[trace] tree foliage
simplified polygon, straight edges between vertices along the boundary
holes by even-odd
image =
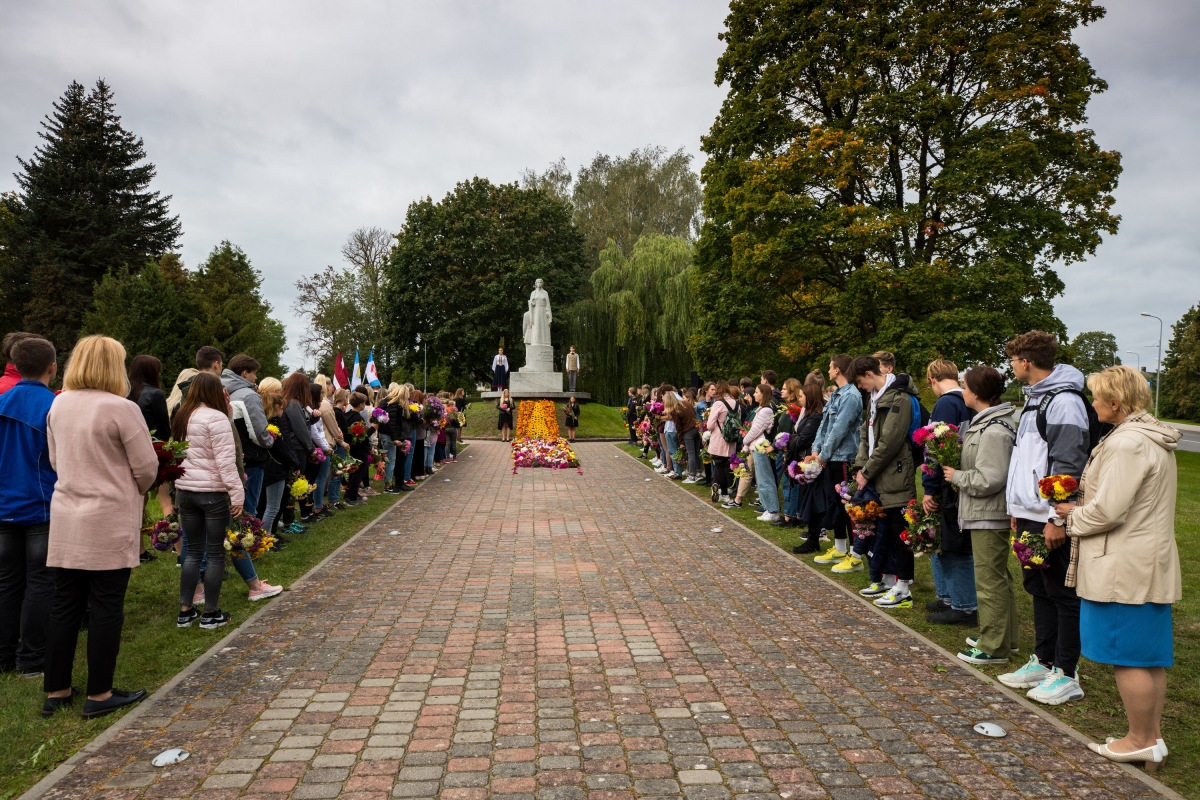
[[[1108,367],[1122,363],[1117,354],[1118,350],[1116,336],[1110,333],[1101,331],[1082,332],[1071,340],[1064,359],[1087,375],[1099,372]]]
[[[694,300],[691,279],[691,244],[684,238],[650,234],[638,238],[628,259],[613,240],[600,254],[600,267],[591,275],[592,295],[569,308],[569,342],[580,351],[586,387],[596,401],[621,405],[629,385],[640,385],[649,378],[685,383],[693,364],[686,348],[693,323]]]
[[[1050,303],[1064,288],[1053,266],[1086,258],[1119,222],[1111,210],[1120,164],[1119,153],[1099,149],[1086,125],[1087,101],[1105,86],[1071,39],[1073,29],[1103,16],[1089,0],[971,0],[955,4],[912,0],[733,0],[716,78],[730,89],[703,147],[710,157],[704,168],[706,218],[696,256],[700,322],[691,344],[700,365],[750,369],[820,364],[834,351],[886,348],[917,365],[940,354],[966,363],[997,360],[1002,343],[1018,332],[1036,328],[1065,334]]]
[[[93,288],[110,272],[126,266],[133,270],[175,248],[180,232],[179,218],[169,215],[167,198],[148,189],[156,170],[146,159],[142,140],[124,128],[116,112],[112,90],[101,79],[90,92],[73,81],[42,123],[41,144],[28,161],[18,159],[22,170],[15,175],[19,192],[4,199],[11,219],[5,239],[10,255],[7,264],[0,263],[0,291],[5,299],[2,312],[6,329],[23,328],[49,336],[64,354],[74,343],[86,312],[91,308]]]
[[[522,361],[521,317],[536,278],[543,278],[554,309],[563,309],[577,298],[585,266],[582,238],[572,223],[570,205],[540,189],[524,189],[515,184],[497,185],[477,177],[459,184],[437,204],[430,198],[411,204],[387,265],[384,310],[399,361],[420,368],[420,343],[428,344],[430,365],[447,366],[455,376],[482,378],[490,373],[491,359],[502,339],[515,369]],[[561,343],[565,329],[556,311],[552,340]]]
[[[1200,306],[1193,306],[1172,327],[1172,336],[1162,364],[1161,405],[1160,416],[1192,420],[1200,420]]]
[[[262,276],[239,247],[225,240],[213,249],[206,260],[191,277],[192,292],[198,309],[199,344],[208,344],[216,347],[229,356],[245,352],[260,362],[262,375],[282,376],[284,369],[280,359],[286,344],[284,325],[270,316],[272,308],[261,295]]]

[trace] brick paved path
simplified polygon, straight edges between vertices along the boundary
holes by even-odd
[[[668,483],[607,444],[580,445],[585,473],[525,470],[513,477],[506,447],[481,442],[459,464],[440,473],[301,586],[279,600],[224,651],[201,665],[167,697],[151,701],[136,720],[58,783],[46,797],[202,797],[411,798],[541,800],[679,798],[690,800],[889,797],[994,798],[1061,796],[1095,799],[1155,796],[1150,789],[851,597]],[[157,771],[148,759],[171,745],[187,748],[193,756],[182,764]],[[1012,733],[1000,741],[970,732],[979,720],[998,720]]]

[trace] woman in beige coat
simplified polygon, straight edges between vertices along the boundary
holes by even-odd
[[[1181,600],[1181,573],[1174,532],[1177,479],[1175,453],[1179,432],[1150,416],[1151,394],[1145,378],[1128,366],[1115,366],[1087,378],[1099,420],[1115,426],[1093,452],[1082,475],[1076,503],[1060,503],[1055,510],[1064,519],[1073,550],[1065,584],[1074,585],[1081,600],[1080,623],[1082,654],[1094,662],[1112,664],[1129,723],[1128,735],[1091,748],[1112,761],[1141,762],[1152,772],[1168,755],[1160,728],[1166,689],[1165,668],[1173,665],[1172,603]]]
[[[42,712],[45,717],[73,701],[78,693],[71,684],[78,633],[85,612],[90,608],[87,697],[82,717],[98,717],[144,699],[145,690],[126,692],[112,687],[122,628],[124,599],[132,568],[139,564],[143,496],[156,480],[158,464],[147,425],[137,404],[125,398],[129,390],[124,364],[126,351],[115,339],[94,335],[79,340],[65,368],[63,393],[55,399],[46,421],[49,459],[58,476],[51,504],[47,565],[56,568],[56,590],[49,621],[44,687],[48,695]]]

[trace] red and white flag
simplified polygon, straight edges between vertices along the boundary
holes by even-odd
[[[342,352],[339,350],[336,357],[333,381],[335,390],[349,387],[350,378],[343,361]]]

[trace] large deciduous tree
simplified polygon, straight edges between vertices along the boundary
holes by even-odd
[[[600,267],[591,275],[592,295],[568,309],[570,340],[581,354],[585,387],[598,402],[617,405],[623,403],[628,385],[640,385],[647,380],[673,380],[684,386],[693,363],[686,349],[693,322],[694,301],[691,280],[691,245],[686,239],[652,234],[638,238],[628,259],[614,241],[600,253]]]
[[[0,276],[5,329],[23,328],[49,336],[63,354],[74,344],[86,312],[91,308],[93,289],[109,272],[124,267],[137,271],[143,264],[173,250],[181,233],[178,218],[169,215],[167,198],[149,189],[156,168],[146,160],[142,139],[125,129],[116,113],[112,90],[101,79],[90,92],[73,81],[42,123],[41,144],[29,160],[19,160],[21,171],[15,175],[19,192],[4,199],[12,218],[6,238],[11,255]]]
[[[570,205],[542,190],[521,188],[515,184],[498,185],[477,177],[459,184],[438,203],[429,198],[410,205],[386,269],[385,310],[399,359],[418,364],[420,343],[428,344],[429,364],[448,366],[454,375],[481,378],[490,373],[491,358],[503,338],[515,369],[520,363],[522,314],[535,279],[543,278],[556,314],[551,336],[561,344],[564,329],[559,312],[577,298],[585,266],[582,238],[572,222]]]
[[[1111,195],[1120,172],[1119,153],[1101,150],[1086,127],[1088,99],[1106,87],[1071,38],[1076,27],[1098,20],[1104,11],[1087,0],[934,0],[733,0],[716,78],[730,90],[704,144],[705,221],[696,255],[696,279],[701,315],[691,347],[701,366],[749,370],[768,366],[789,371],[823,363],[830,353],[886,348],[913,365],[941,354],[965,363],[998,360],[1002,344],[1014,334],[1034,328],[1065,333],[1050,303],[1064,289],[1053,265],[1084,259],[1118,224]]]
[[[1117,355],[1118,349],[1115,335],[1101,331],[1090,331],[1078,334],[1071,341],[1067,349],[1071,364],[1087,375],[1099,372],[1108,367],[1121,364],[1121,360]]]
[[[1193,306],[1172,327],[1172,336],[1162,364],[1161,407],[1160,416],[1193,420],[1200,420],[1200,306]]]

